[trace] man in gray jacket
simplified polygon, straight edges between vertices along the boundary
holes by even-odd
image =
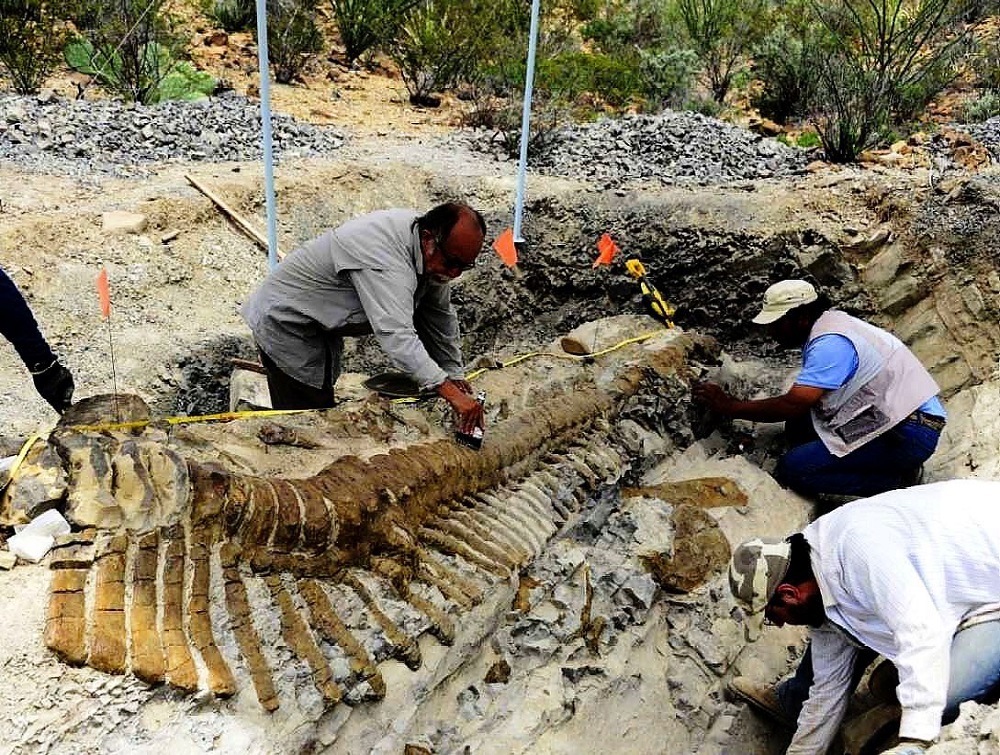
[[[461,203],[443,203],[423,215],[409,209],[380,210],[353,219],[294,250],[264,281],[241,309],[260,350],[274,408],[328,408],[334,404],[334,385],[340,372],[344,337],[373,334],[397,367],[409,373],[423,389],[433,389],[451,404],[458,416],[458,429],[466,433],[483,424],[483,411],[465,380],[458,321],[451,303],[451,281],[473,266],[485,239],[486,225],[480,213]]]

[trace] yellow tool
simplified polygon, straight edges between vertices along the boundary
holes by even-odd
[[[653,284],[646,278],[646,269],[640,260],[634,258],[626,260],[626,267],[629,273],[639,284],[643,301],[653,317],[661,322],[668,328],[675,327],[672,319],[677,309],[667,301]]]

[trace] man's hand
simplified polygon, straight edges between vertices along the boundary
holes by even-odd
[[[470,383],[464,379],[451,378],[451,382],[457,386],[465,393],[471,395],[473,394],[473,390]]]
[[[882,751],[882,755],[923,755],[933,743],[920,740],[901,740],[897,745],[889,749]]]
[[[706,405],[710,409],[722,415],[727,415],[731,413],[731,407],[734,400],[722,387],[714,383],[707,382],[703,383],[695,383],[692,388],[692,395],[695,400]]]
[[[461,433],[470,434],[477,427],[484,428],[484,413],[483,406],[468,393],[459,386],[464,383],[468,387],[466,381],[455,381],[447,378],[437,389],[438,394],[450,403],[457,415],[457,428]]]
[[[71,405],[73,392],[75,387],[73,377],[69,370],[56,359],[50,365],[42,367],[39,371],[32,371],[32,378],[38,394],[49,403],[55,411],[61,414]]]

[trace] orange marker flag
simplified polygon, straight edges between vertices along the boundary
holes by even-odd
[[[609,234],[606,233],[602,235],[597,244],[599,255],[593,264],[595,269],[601,265],[610,265],[619,249],[615,243],[611,238]]]
[[[108,274],[106,269],[102,268],[102,270],[97,277],[96,281],[96,285],[99,298],[102,315],[105,320],[110,319],[111,307]]]
[[[514,267],[518,261],[517,250],[514,241],[513,230],[508,227],[493,243],[493,248],[507,267]]]

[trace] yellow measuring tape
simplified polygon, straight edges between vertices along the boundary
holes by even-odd
[[[263,417],[321,411],[314,409],[290,409],[286,410],[252,410],[190,416],[173,416],[165,418],[125,422],[84,425],[72,425],[66,428],[80,432],[94,432],[137,429],[156,424],[176,425],[202,422],[229,421],[255,417]],[[574,355],[562,353],[536,351],[517,356],[501,364],[500,368],[510,367],[531,358],[542,357],[560,358],[580,362],[585,362],[612,352],[631,344],[641,342],[653,337],[663,331],[655,331],[624,340],[612,346],[588,355]],[[25,443],[12,469],[11,476],[23,460],[30,448],[41,437],[35,434]],[[467,379],[471,381],[492,369],[483,367],[468,374]],[[396,398],[390,403],[410,403],[422,400],[418,398]]]
[[[643,301],[654,317],[659,320],[668,328],[673,328],[674,324],[672,319],[677,309],[667,301],[656,287],[646,278],[646,269],[640,260],[632,258],[626,261],[626,269],[639,284]]]
[[[41,435],[34,433],[28,438],[22,446],[16,458],[8,472],[7,480],[0,486],[0,490],[3,490],[14,477],[19,468],[24,461],[31,448],[37,441],[41,440]]]
[[[531,358],[545,357],[565,359],[577,362],[586,362],[615,351],[628,345],[645,341],[657,335],[663,331],[653,331],[622,341],[602,350],[585,355],[576,355],[565,353],[536,351],[517,356],[505,362],[501,362],[499,368],[483,368],[470,372],[466,378],[471,381],[490,371],[510,367]],[[423,400],[419,398],[398,398],[391,400],[391,403],[413,403]]]
[[[229,412],[206,415],[186,416],[177,416],[158,419],[88,425],[71,425],[68,429],[84,432],[91,432],[109,430],[121,430],[141,428],[151,425],[164,423],[170,425],[175,425],[202,422],[228,421],[253,417],[272,416],[286,414],[294,414],[312,411],[318,411],[313,409],[290,409],[288,410],[251,410],[236,412]]]

